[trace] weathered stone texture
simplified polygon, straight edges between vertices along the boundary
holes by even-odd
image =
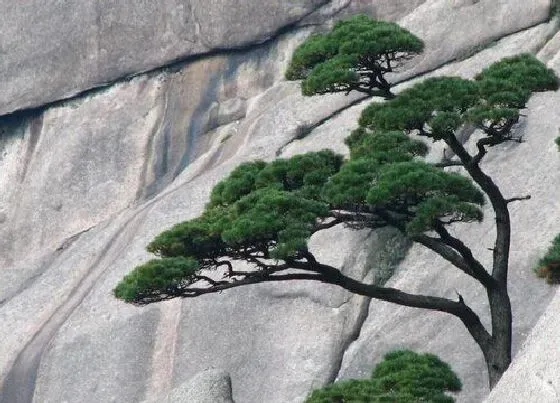
[[[455,2],[451,6],[447,0],[388,1],[382,0],[372,2],[315,0],[269,1],[265,2],[226,0],[165,0],[157,2],[70,1],[45,3],[39,0],[28,0],[16,3],[9,0],[3,0],[1,4],[3,12],[0,18],[0,50],[3,56],[0,61],[0,115],[70,97],[83,91],[131,74],[149,70],[185,57],[221,50],[240,48],[267,40],[285,28],[309,17],[306,23],[314,23],[343,10],[347,13],[365,12],[383,19],[398,19],[407,15],[401,22],[428,42],[428,51],[423,60],[411,73],[418,73],[437,66],[466,52],[480,44],[545,20],[548,16],[549,0],[538,0],[512,5],[512,0]]]
[[[428,0],[402,19],[400,23],[425,41],[426,45],[425,51],[419,58],[414,60],[411,67],[401,77],[407,77],[434,69],[450,61],[470,56],[483,46],[504,36],[546,21],[549,16],[550,0],[523,1],[507,0]]]
[[[338,311],[330,307],[341,305],[349,298],[343,290],[333,290],[323,303],[310,301],[305,296],[317,294],[320,302],[323,298],[323,287],[296,285],[293,295],[270,295],[273,287],[258,287],[226,293],[219,298],[205,298],[186,301],[178,310],[177,332],[173,354],[159,358],[174,367],[173,372],[176,384],[183,382],[210,365],[226,369],[233,375],[234,394],[239,394],[242,401],[261,401],[263,395],[271,402],[283,402],[287,398],[302,399],[317,378],[327,380],[332,373],[337,354],[342,353],[347,335],[360,310],[359,303],[347,303]],[[83,339],[83,354],[80,360],[87,360],[89,368],[106,366],[103,356],[88,354],[95,349],[85,345],[109,343],[117,346],[130,341],[111,338],[111,332],[96,331],[110,316],[115,326],[137,309],[118,302],[110,295],[110,290],[131,267],[146,258],[143,248],[153,235],[177,221],[194,216],[202,209],[211,185],[238,162],[249,158],[260,157],[272,158],[276,150],[294,134],[299,119],[315,120],[335,109],[341,107],[346,100],[343,96],[332,97],[332,105],[326,102],[321,110],[315,108],[316,100],[300,98],[298,85],[289,84],[276,87],[260,98],[258,106],[240,127],[237,136],[230,137],[227,142],[244,145],[233,159],[214,168],[206,166],[203,175],[197,176],[195,164],[178,178],[173,190],[138,208],[145,213],[124,226],[125,237],[122,242],[131,242],[125,251],[111,245],[104,252],[105,244],[89,244],[88,250],[116,257],[110,263],[111,270],[102,276],[52,342],[60,348],[49,350],[43,357],[46,366],[41,368],[39,378],[43,372],[52,370],[51,362],[63,363],[67,343],[82,333],[95,335],[94,339]],[[87,388],[91,381],[92,372],[83,378],[82,384],[75,382],[70,386],[62,382],[62,376],[41,387],[37,399],[47,402],[52,401],[61,388]],[[150,361],[150,351],[142,350],[146,358],[136,363],[149,377],[144,381],[149,385],[153,384],[149,378],[161,376],[153,370],[154,364],[167,374],[167,369]],[[298,355],[311,371],[306,375],[294,371]],[[275,379],[286,379],[273,383],[251,381],[264,373]],[[286,313],[273,320],[269,310],[262,307],[274,303],[278,312]],[[153,338],[163,336],[170,325],[160,322]],[[104,379],[105,390],[118,390],[118,384],[111,379]],[[231,345],[238,337],[254,339],[250,344]],[[335,250],[331,250],[331,258],[342,264],[344,257]],[[290,345],[296,350],[282,348],[291,333]],[[268,136],[272,127],[276,128],[274,141]],[[215,155],[222,144],[218,143],[210,152]],[[350,245],[355,234],[344,241]],[[273,108],[276,113],[264,113]],[[295,363],[285,366],[291,359]],[[270,335],[261,337],[258,332]],[[226,333],[217,330],[228,329]]]
[[[40,0],[11,1],[1,0],[0,7],[3,11],[0,17],[0,88],[0,115],[19,109],[40,105],[77,94],[82,91],[127,75],[156,68],[177,59],[218,50],[237,48],[265,41],[288,25],[293,24],[329,1],[325,0],[262,1],[212,0],[175,0],[120,2],[103,0],[87,1],[76,0],[47,2]]]
[[[168,72],[148,77],[140,77],[98,93],[19,120],[14,116],[4,121],[0,143],[1,151],[0,165],[5,175],[0,176],[0,209],[6,217],[1,224],[0,316],[10,333],[0,348],[0,377],[5,376],[24,340],[29,340],[45,323],[85,277],[89,276],[89,287],[106,267],[109,254],[121,252],[110,249],[119,238],[120,228],[137,215],[133,207],[169,184],[195,156],[203,154],[213,139],[211,134],[204,136],[209,124],[209,112],[213,105],[251,98],[271,85],[278,77],[278,63],[270,55],[284,59],[294,46],[292,36],[279,44],[247,53],[243,56],[215,57],[189,65],[175,73]],[[190,174],[203,170],[208,160],[200,157],[191,167]],[[154,228],[161,228],[181,218],[170,215]],[[202,207],[208,190],[205,182],[198,203]],[[297,93],[297,85],[289,85],[290,93]],[[228,122],[228,116],[217,115],[222,123]],[[215,150],[224,148],[219,142]],[[80,298],[89,290],[86,286]],[[187,192],[191,201],[196,198]]]
[[[232,393],[231,378],[227,372],[216,370],[208,370],[197,375],[183,385],[173,390],[168,399],[168,403],[235,403],[232,399]]]
[[[541,316],[538,323],[528,336],[521,350],[508,370],[498,384],[492,391],[485,401],[487,403],[522,402],[557,403],[560,399],[560,376],[557,365],[560,361],[560,350],[557,346],[557,342],[560,332],[560,319],[558,313],[560,309],[560,293],[557,293],[554,299],[546,309],[545,313]]]

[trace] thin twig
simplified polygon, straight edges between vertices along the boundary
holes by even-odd
[[[527,195],[525,196],[515,197],[508,199],[505,200],[508,204],[515,201],[522,201],[531,199],[531,195]]]

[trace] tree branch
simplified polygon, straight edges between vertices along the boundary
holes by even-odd
[[[464,260],[467,266],[470,270],[472,274],[471,275],[476,279],[486,288],[495,288],[497,285],[494,279],[483,266],[474,256],[470,248],[465,245],[461,240],[452,236],[441,222],[436,221],[435,230],[441,238],[444,243],[458,252]]]
[[[531,199],[531,195],[527,195],[523,196],[515,197],[508,199],[505,200],[507,204],[512,203],[510,202],[520,201],[529,200]]]
[[[463,166],[463,163],[460,161],[456,161],[449,160],[445,161],[442,161],[438,163],[433,164],[433,166],[441,168],[449,167],[454,166]]]
[[[481,283],[486,288],[495,286],[494,281],[488,272],[473,258],[474,262],[471,262],[450,245],[447,245],[443,239],[433,238],[423,234],[412,237],[412,239],[417,242],[436,253],[462,271],[466,274],[472,277]]]
[[[493,256],[492,277],[498,281],[503,287],[507,287],[507,276],[508,272],[511,229],[510,219],[506,201],[503,196],[499,188],[491,178],[483,172],[478,163],[482,157],[477,159],[471,157],[453,134],[445,138],[445,142],[464,164],[465,168],[471,177],[481,188],[489,198],[496,216],[496,238]],[[479,149],[479,153],[486,153],[485,146],[486,142],[484,142]]]
[[[352,227],[356,226],[362,228],[368,228],[373,229],[386,227],[388,225],[387,221],[375,212],[353,211],[351,210],[352,206],[345,206],[341,209],[331,210],[331,216],[333,217],[341,223],[344,223]]]
[[[183,282],[175,283],[163,289],[156,289],[143,291],[134,302],[137,305],[144,305],[177,297],[190,298],[206,294],[216,293],[230,289],[253,284],[278,281],[303,280],[312,280],[339,286],[352,293],[410,307],[434,310],[451,314],[457,316],[465,325],[476,341],[483,348],[491,343],[491,337],[482,324],[478,316],[462,301],[454,301],[446,298],[406,293],[397,289],[364,283],[346,276],[334,267],[318,263],[310,253],[306,261],[289,261],[284,264],[275,266],[271,265],[268,270],[259,270],[251,272],[240,279],[232,278],[228,281],[216,282],[204,276],[197,275]],[[199,280],[204,280],[211,284],[207,287],[197,287],[192,285]],[[306,272],[280,274],[276,273],[288,269],[298,269]]]
[[[264,274],[256,270],[252,275],[239,280],[233,279],[229,282],[224,282],[206,287],[195,287],[183,286],[179,284],[165,289],[163,293],[160,291],[156,291],[139,296],[137,300],[133,302],[136,305],[144,305],[156,302],[167,300],[178,297],[185,298],[193,298],[205,294],[218,293],[230,289],[248,285],[272,281],[305,280],[310,280],[323,281],[322,276],[317,274],[301,273],[293,273],[281,275],[274,275]]]
[[[383,287],[372,284],[366,284],[346,276],[337,269],[327,265],[321,264],[317,264],[315,270],[324,276],[323,282],[339,286],[355,294],[377,299],[405,306],[433,310],[448,313],[458,317],[461,320],[475,340],[483,349],[488,347],[492,341],[492,337],[484,327],[476,313],[461,300],[457,302],[446,298],[414,294],[407,293],[394,288]]]
[[[196,275],[196,279],[197,281],[202,280],[208,282],[210,285],[215,286],[227,283],[227,281],[217,281],[206,276],[202,275]]]
[[[471,164],[478,165],[487,152],[486,146],[491,147],[509,141],[514,141],[519,143],[523,143],[522,137],[513,137],[510,133],[512,128],[518,121],[518,119],[508,119],[508,121],[499,129],[491,127],[487,127],[479,126],[479,128],[485,132],[487,136],[477,141],[478,153],[472,158]]]
[[[315,232],[331,228],[343,222],[342,220],[336,218],[330,221],[324,222],[323,222],[315,224],[312,231]]]

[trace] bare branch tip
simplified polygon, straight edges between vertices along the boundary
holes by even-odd
[[[518,201],[522,201],[529,200],[531,199],[531,195],[526,195],[524,196],[515,197],[508,199],[506,199],[506,203],[508,203],[508,204],[512,202]]]
[[[460,293],[455,289],[456,290],[454,290],[457,295],[458,299],[459,299],[459,303],[463,304],[463,305],[465,304],[464,299]]]

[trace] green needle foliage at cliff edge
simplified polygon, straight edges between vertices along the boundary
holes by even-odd
[[[385,356],[384,360],[377,365],[373,371],[370,379],[340,381],[321,389],[315,390],[304,403],[380,403],[384,402],[413,403],[425,402],[436,403],[452,403],[456,400],[445,394],[446,391],[457,392],[461,390],[462,384],[449,365],[440,360],[437,356],[430,354],[418,354],[410,350],[392,351]]]
[[[213,189],[210,200],[201,216],[177,225],[157,236],[147,247],[158,258],[137,267],[118,284],[114,294],[125,301],[141,305],[178,297],[192,297],[257,283],[277,281],[311,280],[339,286],[353,293],[406,306],[434,310],[454,315],[463,323],[481,350],[486,361],[491,387],[496,383],[511,362],[512,313],[507,288],[511,226],[508,204],[525,198],[518,195],[506,198],[492,179],[484,172],[481,162],[491,148],[506,142],[521,142],[512,129],[521,118],[520,110],[533,92],[558,89],[558,78],[532,55],[519,55],[495,63],[472,80],[451,77],[431,78],[417,84],[394,97],[387,93],[385,103],[374,103],[365,109],[359,121],[360,126],[347,140],[351,157],[346,160],[330,151],[322,151],[269,162],[258,161],[242,164]],[[449,269],[458,269],[485,288],[490,309],[489,330],[461,296],[451,298],[404,292],[400,290],[362,282],[347,276],[338,268],[320,261],[307,246],[311,235],[339,225],[354,229],[397,228],[412,241],[431,250],[449,263]],[[481,221],[484,201],[489,199],[496,225],[492,264],[486,268],[466,244],[453,235],[454,224]],[[432,166],[421,159],[428,149],[422,142],[412,139],[409,133],[444,142],[455,157]],[[478,128],[483,134],[476,142],[474,152],[466,149],[456,135],[466,126]],[[446,172],[444,166],[461,166],[462,174]],[[236,261],[246,262],[252,269],[236,270]],[[348,20],[348,24],[365,21],[363,16]],[[345,26],[342,22],[332,32]],[[310,41],[327,40],[311,37]],[[303,56],[296,52],[294,60]]]

